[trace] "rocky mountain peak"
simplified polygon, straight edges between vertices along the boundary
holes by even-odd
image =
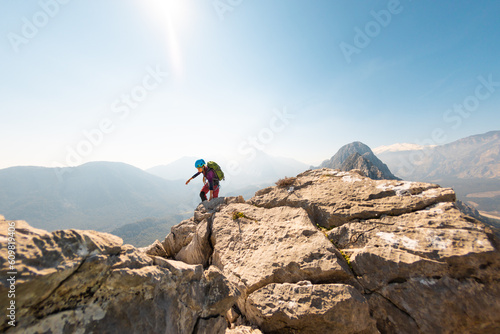
[[[340,169],[345,160],[350,156],[355,153],[362,155],[372,153],[371,149],[366,145],[358,141],[344,145],[340,148],[334,156],[329,159],[324,161],[319,167],[321,168],[325,168]]]
[[[18,295],[16,299],[18,322],[16,328],[10,328],[4,318],[0,328],[6,332],[57,332],[61,331],[151,333],[364,333],[491,333],[500,331],[500,261],[499,242],[490,228],[461,212],[457,207],[453,190],[433,184],[395,180],[374,180],[357,173],[323,168],[305,172],[259,191],[247,202],[241,197],[219,198],[199,205],[191,218],[173,227],[168,235],[145,249],[137,249],[108,234],[89,231],[68,230],[49,233],[34,229],[22,222],[17,222]],[[2,248],[1,277],[7,276],[7,249]],[[8,287],[2,279],[0,293],[6,296]],[[7,234],[5,219],[0,234],[3,239]],[[3,297],[0,307],[5,309],[8,301]]]
[[[368,146],[358,141],[342,146],[339,150],[332,158],[323,162],[318,168],[324,168],[339,169],[343,171],[349,171],[353,169],[357,169],[362,170],[365,175],[373,179],[381,180],[382,179],[389,179],[400,180],[395,176],[394,176],[386,165],[378,158],[375,155]]]

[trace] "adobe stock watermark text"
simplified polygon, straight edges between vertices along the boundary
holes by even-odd
[[[123,122],[131,115],[132,111],[136,110],[145,99],[162,84],[169,73],[164,71],[158,65],[154,68],[150,66],[146,67],[145,74],[140,84],[135,85],[127,92],[120,95],[121,96],[111,103],[107,115],[97,122],[96,126],[92,128],[82,130],[81,138],[75,145],[67,145],[64,161],[53,161],[53,167],[68,167],[80,165],[87,158],[93,153],[96,148],[102,145],[106,137],[115,131],[118,125]],[[64,173],[67,169],[58,172],[58,177],[61,177],[60,173]]]
[[[8,32],[7,37],[11,46],[17,54],[20,50],[21,46],[27,44],[37,36],[43,28],[47,26],[51,20],[59,14],[62,6],[66,5],[72,0],[38,0],[39,9],[30,17],[23,16],[21,19],[21,26],[19,32]]]
[[[16,283],[17,279],[16,260],[16,221],[9,221],[7,231],[7,254],[8,252],[7,260],[8,264],[7,279],[7,290],[8,306],[6,310],[7,312],[8,324],[13,327],[17,326],[16,325]]]
[[[363,27],[355,26],[354,29],[354,36],[352,42],[346,42],[344,41],[340,42],[339,47],[347,63],[350,64],[353,60],[353,56],[359,54],[371,44],[371,42],[381,34],[383,30],[387,28],[391,23],[394,17],[402,13],[404,8],[399,0],[389,0],[385,9],[375,10],[371,10],[370,13],[371,20],[365,23]]]
[[[500,89],[500,81],[494,81],[492,73],[487,76],[480,75],[476,77],[477,83],[472,93],[468,95],[459,103],[454,103],[453,106],[445,110],[442,116],[443,121],[454,130],[458,129],[463,124],[464,120],[477,113],[480,108],[481,102],[485,101]],[[408,175],[414,172],[416,167],[422,163],[425,159],[433,153],[432,147],[445,144],[448,139],[447,133],[448,131],[441,127],[435,127],[432,131],[429,137],[423,140],[416,141],[416,144],[423,146],[423,150],[416,151],[404,158],[400,158],[399,165],[397,173],[403,175]]]

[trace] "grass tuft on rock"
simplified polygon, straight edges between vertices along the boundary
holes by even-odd
[[[282,179],[281,179],[276,182],[276,185],[280,188],[285,188],[290,186],[296,181],[296,177],[286,177]]]

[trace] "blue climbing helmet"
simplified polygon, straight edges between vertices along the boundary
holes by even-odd
[[[200,159],[195,162],[195,167],[198,168],[203,167],[205,165],[205,161],[202,159]]]

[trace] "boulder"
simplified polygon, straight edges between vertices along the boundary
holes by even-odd
[[[194,332],[198,334],[225,334],[227,329],[227,323],[224,317],[220,316],[215,318],[201,319],[199,321],[196,325]]]
[[[154,240],[156,241],[152,244],[146,247],[141,248],[137,249],[147,254],[152,256],[167,257],[167,254],[164,248],[162,242],[161,244],[158,240]]]
[[[277,207],[300,207],[305,209],[313,219],[315,224],[328,229],[340,226],[352,220],[378,218],[384,215],[399,215],[420,210],[441,202],[453,202],[456,196],[451,188],[441,188],[437,185],[425,183],[394,180],[373,180],[352,172],[344,172],[324,168],[317,170],[310,170],[298,175],[294,183],[287,187],[269,187],[256,192],[256,196],[250,199],[248,203],[256,206],[268,208]]]
[[[312,284],[291,284],[287,283],[281,284],[270,284],[250,294],[247,301],[246,316],[267,333],[340,333],[344,334],[355,333],[376,333],[375,321],[370,316],[369,304],[359,291],[352,286],[343,284]]]
[[[15,298],[0,298],[0,307],[5,310],[13,299],[16,309],[16,327],[10,326],[8,317],[1,317],[0,331],[11,333],[67,333],[72,332],[93,333],[192,333],[203,320],[223,316],[236,300],[237,294],[219,269],[211,268],[204,272],[202,265],[191,265],[145,254],[129,245],[123,245],[121,238],[109,234],[92,231],[66,230],[51,233],[33,228],[23,221],[9,222],[2,220],[0,224],[1,255],[0,260],[0,294],[7,297],[10,286],[5,278],[15,276]],[[14,268],[10,268],[7,258],[6,243],[9,223],[15,226],[16,257]]]
[[[167,235],[162,243],[168,257],[172,257],[176,255],[182,248],[188,245],[191,241],[197,228],[198,222],[194,220],[194,217],[189,219],[185,220],[171,228],[171,232]]]
[[[193,231],[193,235],[190,239],[190,241],[185,247],[181,248],[179,252],[175,255],[175,259],[181,261],[191,264],[201,264],[205,267],[207,267],[209,262],[210,257],[212,253],[212,247],[209,241],[211,230],[211,221],[209,222],[206,218],[196,226],[196,230]]]
[[[257,328],[254,327],[256,326],[248,326],[243,325],[239,326],[234,327],[236,328],[228,329],[226,330],[225,334],[262,334],[262,332]]]
[[[411,323],[416,323],[419,333],[434,333],[438,332],[451,333],[498,333],[500,326],[499,316],[500,304],[499,298],[500,290],[498,283],[490,284],[479,281],[473,277],[459,279],[446,276],[439,278],[415,277],[396,283],[392,283],[385,286],[377,293],[412,319]],[[386,326],[398,326],[403,329],[404,323],[391,324],[395,321],[390,317],[385,319]],[[372,309],[376,309],[373,304]]]
[[[314,225],[306,211],[301,208],[294,208],[282,207],[267,209],[247,204],[231,204],[221,209],[213,218],[211,241],[214,250],[212,256],[212,264],[221,269],[226,277],[239,289],[241,295],[238,301],[238,307],[245,313],[245,300],[248,295],[268,284],[275,283],[293,283],[305,280],[309,280],[314,283],[328,283],[349,281],[352,277],[349,267],[343,258],[339,258],[334,246]]]
[[[384,332],[462,332],[475,333],[499,330],[500,319],[497,315],[500,311],[500,290],[499,280],[500,258],[493,233],[489,227],[462,213],[454,202],[440,201],[422,209],[398,215],[384,215],[379,218],[363,219],[353,219],[346,223],[327,232],[328,237],[346,255],[358,281],[364,287],[374,317],[380,330]]]
[[[172,257],[178,260],[193,264],[201,264],[207,267],[212,251],[212,247],[209,240],[211,234],[212,216],[223,206],[233,203],[243,203],[245,202],[242,196],[236,197],[222,197],[200,203],[195,210],[192,218],[185,220],[172,228],[170,233],[165,238],[162,244],[168,257]]]

